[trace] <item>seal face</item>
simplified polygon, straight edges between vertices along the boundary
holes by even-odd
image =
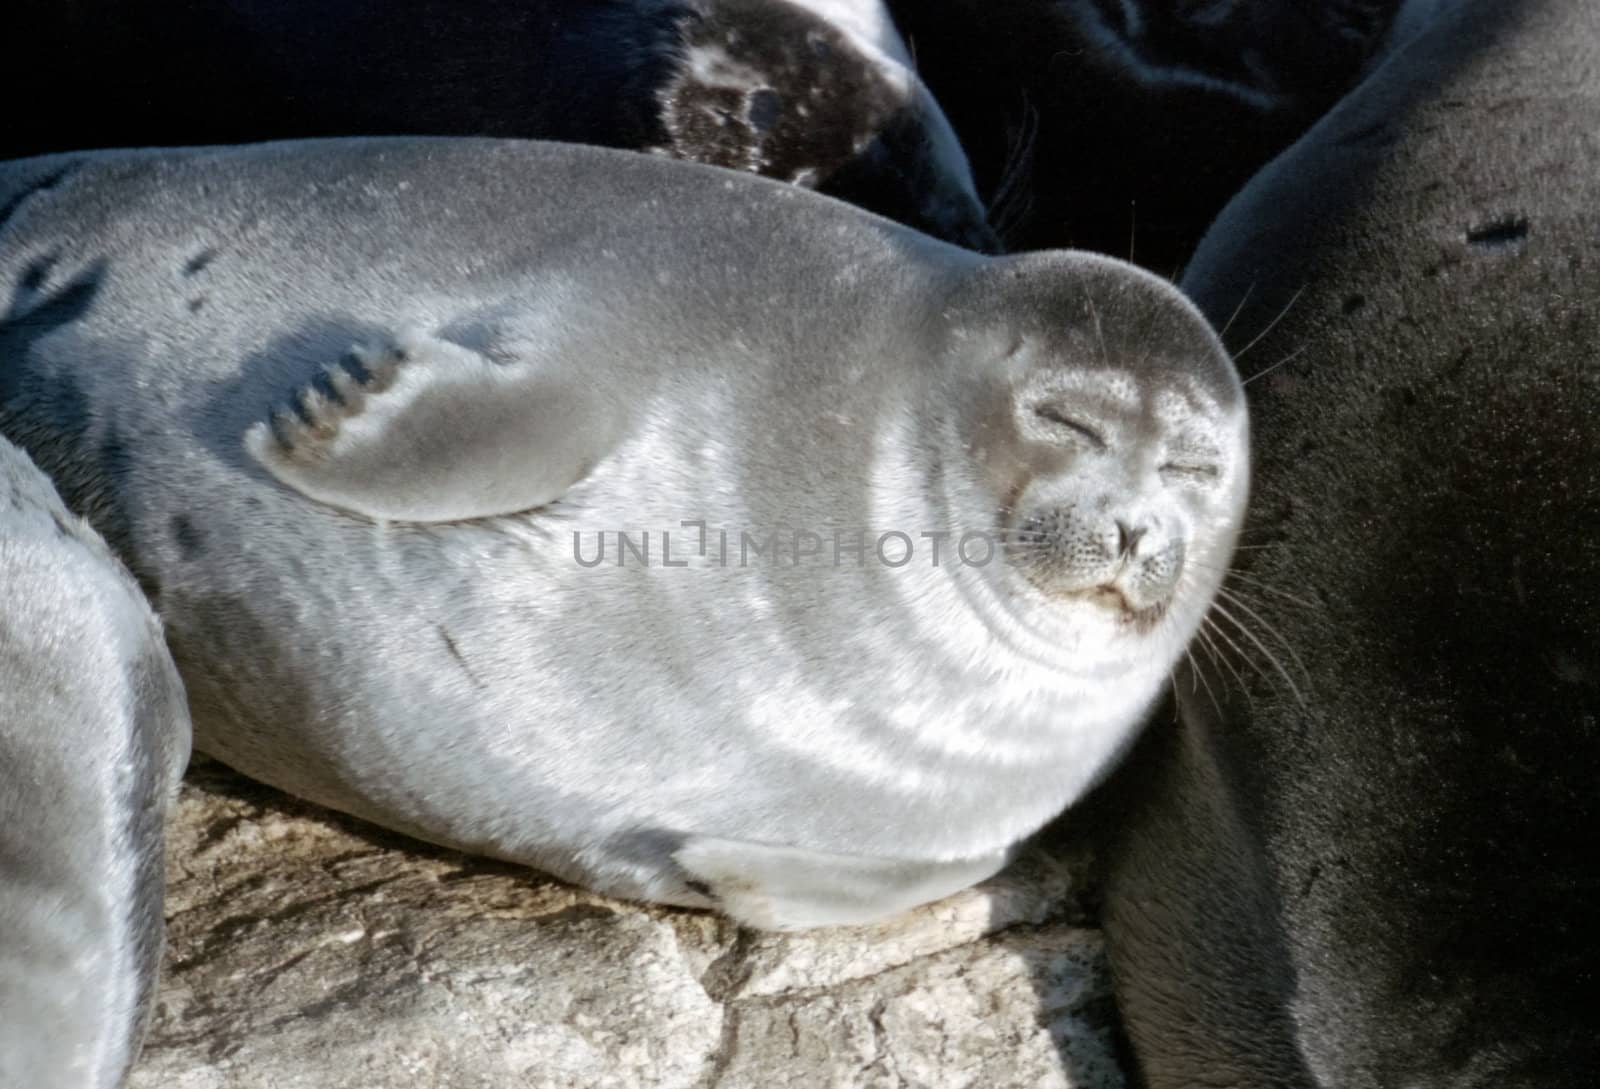
[[[19,286],[0,385],[0,416],[101,523],[154,593],[197,712],[198,745],[258,779],[422,837],[520,861],[616,894],[721,909],[752,925],[786,928],[872,919],[954,891],[997,870],[1014,846],[1094,783],[1131,738],[1204,610],[1242,514],[1247,474],[1244,402],[1229,360],[1201,316],[1166,283],[1112,260],[1065,253],[990,260],[798,189],[712,168],[570,146],[468,141],[349,141],[228,151],[121,153],[10,164],[0,182],[13,206],[0,275]]]
[[[1215,435],[1215,422],[1228,417],[1217,404],[1192,404],[1184,391],[1169,389],[1152,396],[1140,390],[1141,382],[1123,370],[1086,371],[1041,376],[1022,405],[1018,429],[1049,451],[1048,462],[1066,461],[1065,471],[1047,472],[1012,485],[1016,508],[1007,521],[1013,558],[1039,588],[1050,596],[1086,598],[1111,609],[1121,622],[1147,627],[1156,623],[1174,596],[1197,519],[1203,525],[1198,535],[1211,544],[1235,513],[1228,502],[1211,510],[1216,497],[1230,498],[1237,493],[1222,474],[1238,460],[1225,451],[1239,448],[1235,434]]]

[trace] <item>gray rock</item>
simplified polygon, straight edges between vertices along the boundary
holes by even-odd
[[[522,870],[422,846],[241,780],[212,762],[193,768],[168,835],[168,947],[157,1011],[132,1089],[315,1089],[345,1087],[664,1089],[980,1087],[984,1089],[1107,1089],[1124,1083],[1112,1057],[1110,997],[1098,933],[1075,923],[1087,859],[1064,848],[1039,846],[994,881],[884,925],[786,935],[742,931],[716,916],[611,901]]]

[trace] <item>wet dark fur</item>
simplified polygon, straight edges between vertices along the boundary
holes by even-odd
[[[977,200],[949,204],[939,191],[951,181],[933,157],[920,118],[891,100],[832,26],[788,4],[747,0],[199,0],[178,6],[156,0],[16,0],[5,15],[8,41],[28,44],[0,64],[0,93],[8,118],[0,130],[0,158],[99,147],[202,145],[336,135],[478,135],[538,138],[658,151],[675,157],[742,167],[787,180],[807,170],[806,184],[960,244],[995,249]],[[684,59],[694,44],[735,36],[774,86],[752,102],[706,102],[714,94],[688,80]],[[801,120],[793,108],[810,97],[811,115]]]
[[[1596,369],[1600,283],[1600,13],[1585,0],[1463,0],[1241,193],[1203,243],[1183,284],[1219,325],[1240,309],[1227,339],[1236,353],[1283,316],[1240,363],[1247,375],[1304,352],[1250,386],[1256,481],[1241,563],[1263,622],[1252,625],[1304,695],[1299,699],[1256,647],[1239,680],[1197,651],[1214,693],[1179,674],[1179,724],[1160,720],[1102,801],[1110,824],[1105,924],[1128,1030],[1149,1089],[1205,1085],[1258,1089],[1587,1089],[1600,1062],[1593,1012],[1600,998],[1600,574],[1600,370]]]
[[[1349,87],[1383,36],[1399,0],[1325,0],[1314,4],[1279,0],[1137,0],[1146,28],[1136,39],[1123,18],[1121,0],[891,0],[896,20],[915,53],[918,66],[963,140],[984,197],[992,200],[1010,169],[1022,170],[1019,196],[992,211],[994,221],[1009,224],[1004,240],[1014,248],[1077,246],[1133,260],[1165,276],[1179,269],[1216,213],[1258,168],[1302,132]],[[1184,85],[1159,86],[1137,80],[1127,61],[1131,53],[1148,65],[1179,67],[1235,84],[1253,95]],[[1085,29],[1099,24],[1123,43],[1118,49],[1092,42]]]

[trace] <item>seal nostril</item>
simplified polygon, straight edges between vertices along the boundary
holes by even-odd
[[[1140,540],[1147,533],[1147,527],[1132,527],[1119,519],[1116,523],[1118,530],[1118,547],[1120,556],[1126,556],[1131,555]]]

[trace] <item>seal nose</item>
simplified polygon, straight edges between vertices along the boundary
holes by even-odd
[[[1126,522],[1120,519],[1115,519],[1118,532],[1118,556],[1122,558],[1131,557],[1139,542],[1146,534],[1148,526],[1131,526]]]

